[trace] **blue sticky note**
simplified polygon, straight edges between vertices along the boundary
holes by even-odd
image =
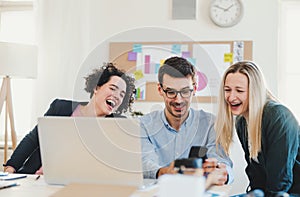
[[[194,67],[196,64],[196,59],[194,58],[187,58],[187,59]]]
[[[172,52],[176,54],[180,54],[181,52],[181,45],[179,44],[173,44],[172,47]]]
[[[154,73],[157,74],[159,70],[160,66],[160,64],[158,63],[155,64],[155,69]]]
[[[134,44],[133,47],[133,52],[140,53],[142,52],[142,44]]]

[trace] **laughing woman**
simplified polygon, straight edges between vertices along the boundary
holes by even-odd
[[[246,172],[250,183],[247,192],[256,189],[260,189],[264,191],[266,196],[274,196],[280,192],[287,192],[296,195],[300,195],[300,150],[299,145],[300,129],[297,120],[288,108],[281,104],[271,94],[266,87],[261,71],[255,63],[247,61],[243,61],[234,64],[226,70],[221,83],[219,98],[219,108],[215,127],[217,134],[217,144],[220,143],[228,155],[230,146],[233,139],[234,123],[234,116],[236,116],[235,123],[235,128],[245,154],[245,158],[247,162]]]
[[[80,102],[56,99],[51,104],[49,109],[45,114],[45,116],[67,116],[80,117],[78,116],[87,117],[125,117],[120,114],[127,112],[134,100],[134,79],[115,67],[112,63],[108,63],[99,69],[95,69],[93,73],[86,77],[86,85],[85,90],[90,94],[90,98],[89,102]],[[4,166],[4,171],[12,173],[41,174],[43,173],[40,155],[37,126],[35,126],[33,130],[24,137],[13,153],[11,157]]]

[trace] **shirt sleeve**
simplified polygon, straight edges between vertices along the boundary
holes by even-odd
[[[155,150],[155,146],[152,143],[149,135],[144,125],[141,120],[141,136],[142,152],[142,156],[143,174],[144,178],[155,179],[157,171],[160,169],[159,163],[158,156]]]
[[[10,166],[14,167],[17,172],[21,167],[22,167],[24,163],[39,146],[38,133],[38,129],[37,125],[36,125],[31,132],[28,133],[21,141],[16,148],[11,156],[11,157],[4,166]],[[54,100],[50,106],[50,107],[46,113],[44,114],[47,115],[52,114],[55,112],[53,110],[55,106],[55,104],[57,100]],[[35,161],[38,162],[40,161]]]
[[[37,126],[35,126],[34,129],[23,138],[17,147],[14,151],[10,158],[5,165],[6,166],[10,166],[14,167],[17,172],[21,167],[26,160],[33,152],[37,147],[38,149],[38,141],[37,130]]]

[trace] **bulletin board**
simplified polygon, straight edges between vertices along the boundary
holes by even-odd
[[[245,60],[252,60],[252,41],[219,41],[215,42],[205,41],[200,41],[198,42],[111,42],[109,46],[109,60],[114,63],[117,67],[130,73],[135,77],[137,90],[136,95],[136,100],[143,102],[152,102],[163,101],[162,97],[158,94],[157,87],[158,77],[158,69],[163,64],[164,60],[172,56],[178,56],[186,58],[189,61],[197,68],[197,90],[196,94],[193,98],[193,102],[203,102],[205,103],[216,102],[222,76],[227,67],[238,61]]]

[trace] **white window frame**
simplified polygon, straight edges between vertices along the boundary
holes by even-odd
[[[299,53],[298,55],[293,52],[299,51],[300,37],[296,34],[300,32],[299,28],[297,25],[300,15],[300,1],[296,0],[281,0],[280,4],[279,21],[279,25],[280,29],[279,34],[279,59],[278,94],[279,98],[294,114],[298,119],[299,122],[300,118],[300,105],[299,101],[300,97],[300,91],[299,87],[300,81],[300,71],[299,60],[297,60]],[[291,16],[295,14],[299,17],[296,19]],[[293,20],[296,20],[296,23],[293,23]]]
[[[28,111],[28,107],[27,102],[32,100],[33,95],[31,94],[34,89],[34,80],[18,79],[16,80],[12,80],[13,107],[16,131],[17,133],[17,140],[20,141],[23,137],[25,135],[29,132],[32,126],[31,124],[32,118]],[[35,0],[30,1],[30,0],[25,1],[19,0],[18,1],[14,0],[5,0],[7,1],[0,0],[0,41],[14,42],[18,43],[19,42],[31,44],[35,44],[36,40],[35,35],[31,35],[26,40],[27,36],[20,36],[22,38],[17,38],[18,36],[12,36],[13,37],[6,36],[11,31],[7,31],[5,24],[1,24],[2,20],[1,19],[1,15],[4,20],[4,16],[1,14],[10,14],[6,12],[12,12],[11,14],[18,14],[18,12],[30,11],[34,12],[34,4]],[[4,127],[2,123],[4,123],[4,115],[5,107],[3,107],[0,117],[0,147],[1,147],[4,141]],[[29,21],[34,23],[35,18],[32,18],[33,21]],[[2,84],[2,80],[0,77],[0,84]],[[23,32],[16,32],[17,35]],[[23,113],[28,113],[25,117]],[[32,32],[35,32],[35,29],[32,29]],[[31,103],[29,107],[32,107]],[[18,25],[17,23],[13,25]],[[10,129],[8,124],[9,131]],[[10,135],[7,136],[10,138]],[[14,23],[17,21],[13,21]],[[25,21],[19,22],[21,23]],[[28,93],[28,95],[25,94]]]

